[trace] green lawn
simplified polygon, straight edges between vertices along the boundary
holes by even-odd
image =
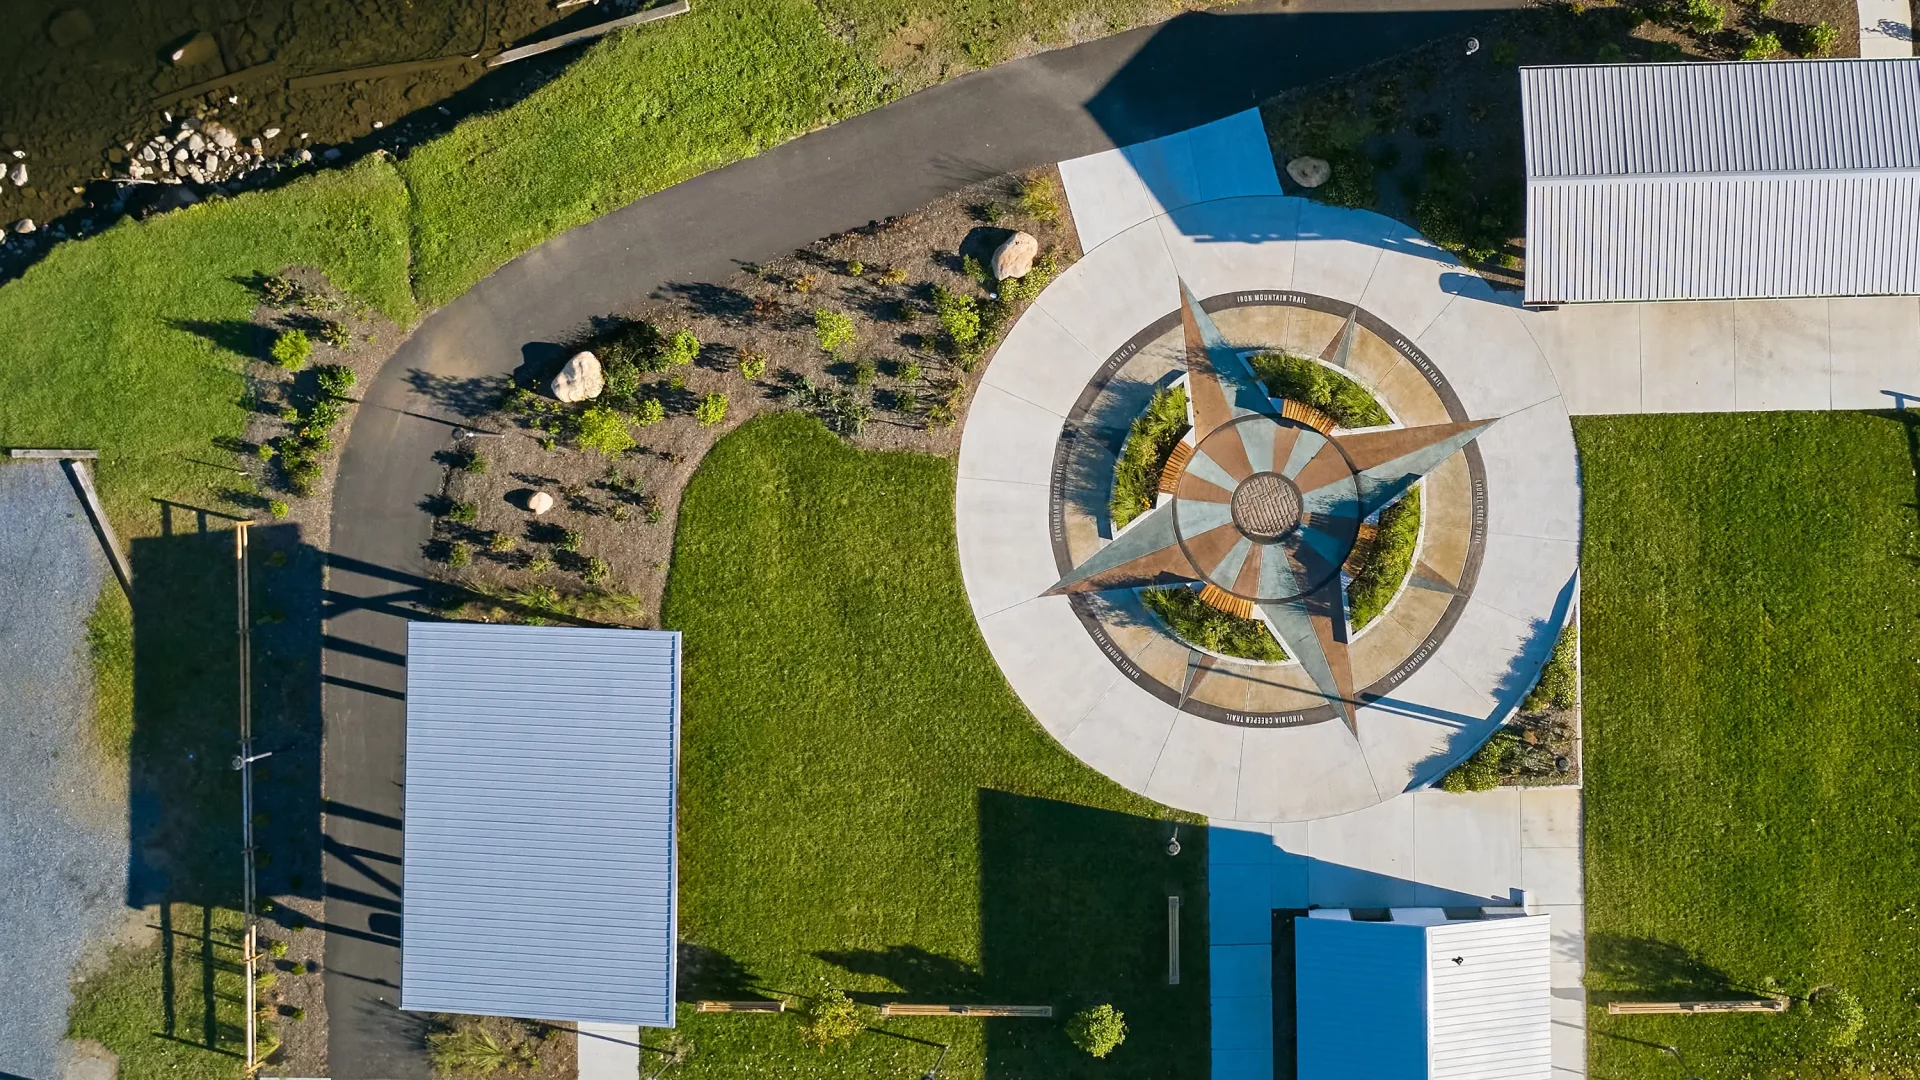
[[[1109,1000],[1127,1015],[1132,1037],[1102,1063],[1072,1049],[1058,1020],[889,1020],[840,1049],[819,1053],[800,1045],[793,1017],[682,1014],[680,1034],[696,1048],[682,1076],[918,1076],[951,1044],[942,1077],[1203,1077],[1208,1072],[1204,830],[1186,828],[1177,860],[1164,854],[1170,811],[1125,791],[1072,759],[1037,726],[1006,685],[980,638],[961,586],[953,532],[954,461],[942,457],[855,452],[810,418],[782,414],[752,422],[714,448],[686,492],[664,620],[687,635],[681,814],[681,934],[696,947],[682,975],[695,998],[771,993],[805,996],[836,986],[866,1001],[1049,1003],[1062,1013]],[[1165,898],[1184,895],[1183,985],[1166,987]]]
[[[1586,495],[1583,608],[1586,746],[1588,950],[1594,1077],[1682,1076],[1658,1045],[1678,1045],[1692,1070],[1706,1077],[1841,1076],[1848,1067],[1920,1064],[1920,738],[1920,518],[1916,518],[1915,435],[1920,415],[1802,413],[1577,420]],[[1800,998],[1821,987],[1838,987],[1862,1006],[1863,1024],[1847,1023],[1838,993],[1786,1015],[1608,1018],[1605,1000],[1740,997],[1777,988]]]
[[[118,1056],[118,1080],[179,1080],[183,1077],[236,1080],[245,1074],[245,978],[239,964],[242,923],[235,911],[177,903],[164,916],[168,942],[143,948],[115,950],[103,971],[74,986],[76,1001],[69,1018],[68,1038],[97,1040]]]

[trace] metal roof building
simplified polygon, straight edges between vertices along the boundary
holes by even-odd
[[[678,632],[414,622],[408,632],[401,1008],[413,1010],[672,1027],[677,936],[675,818],[678,757],[681,640]]]
[[[1522,68],[1521,82],[1527,185],[1525,303],[1920,294],[1920,59],[1839,59],[1737,63],[1635,64]]]
[[[1448,922],[1436,908],[1430,922],[1352,922],[1343,911],[1320,911],[1294,921],[1299,1080],[1548,1080],[1551,1074],[1550,915],[1520,915]]]

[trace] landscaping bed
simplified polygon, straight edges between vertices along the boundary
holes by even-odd
[[[1688,3],[1545,3],[1503,16],[1483,33],[1478,51],[1468,56],[1461,40],[1445,39],[1338,80],[1275,97],[1260,107],[1284,189],[1335,205],[1373,209],[1409,224],[1496,284],[1520,288],[1524,264],[1524,167],[1518,67],[1532,65],[1740,59],[1749,51],[1773,50],[1753,59],[1858,54],[1857,10],[1852,0],[1773,0],[1762,4],[1693,0]],[[1284,165],[1301,155],[1323,158],[1333,165],[1332,179],[1317,189],[1302,190],[1288,178]]]
[[[471,426],[501,436],[458,440],[448,446],[433,552],[447,576],[481,598],[467,609],[474,618],[505,618],[515,608],[623,625],[655,625],[684,486],[714,442],[756,414],[786,410],[810,412],[860,448],[956,454],[967,403],[995,343],[1033,294],[1079,254],[1054,169],[985,182],[912,214],[829,238],[724,281],[677,286],[643,308],[609,317],[518,386],[497,382],[475,390],[502,403]],[[553,399],[547,380],[583,346],[600,356],[608,387],[595,399],[566,405]],[[984,274],[996,246],[1016,229],[1030,232],[1042,248],[1034,270],[1018,281],[994,283]],[[526,510],[536,490],[553,496],[554,508],[537,517]]]
[[[1920,703],[1920,530],[1913,487],[1920,418],[1908,413],[1801,413],[1575,418],[1585,489],[1582,614],[1587,752],[1585,842],[1590,1054],[1594,1076],[1677,1076],[1669,1044],[1702,1076],[1811,1077],[1908,1076],[1920,1067],[1920,1022],[1912,973],[1920,968],[1920,749],[1912,735]],[[1717,1017],[1607,1015],[1608,1000],[1711,1000],[1778,993],[1794,999],[1788,1014]]]
[[[1578,621],[1564,630],[1536,682],[1514,712],[1474,755],[1448,772],[1440,781],[1441,789],[1457,793],[1491,790],[1500,786],[1542,786],[1579,785],[1581,772],[1580,675]]]

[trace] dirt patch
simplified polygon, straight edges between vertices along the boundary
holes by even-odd
[[[1524,162],[1518,73],[1522,65],[1573,64],[1737,58],[1756,35],[1775,34],[1785,57],[1811,50],[1809,29],[1823,21],[1836,32],[1831,55],[1858,55],[1858,29],[1853,0],[1776,0],[1764,15],[1753,5],[1722,3],[1723,28],[1711,32],[1693,28],[1680,5],[1546,4],[1513,13],[1491,24],[1471,56],[1455,38],[1439,41],[1348,76],[1271,99],[1260,106],[1277,167],[1286,190],[1338,205],[1379,210],[1420,230],[1497,285],[1518,289],[1524,269]],[[1285,163],[1302,154],[1324,158],[1333,164],[1333,179],[1307,192],[1287,178]]]
[[[472,427],[497,434],[447,446],[434,553],[445,576],[490,598],[468,613],[486,619],[569,616],[622,625],[656,625],[683,487],[711,446],[740,423],[770,409],[810,410],[861,448],[955,454],[969,398],[990,357],[990,348],[955,350],[937,312],[941,295],[970,297],[988,324],[1010,325],[1027,300],[995,304],[1039,283],[1044,267],[1010,290],[973,272],[990,264],[994,248],[1017,229],[1032,233],[1056,273],[1080,255],[1054,169],[1023,177],[1003,177],[972,187],[914,213],[834,236],[722,282],[673,283],[642,307],[603,320],[593,340],[571,344],[522,387],[498,381],[473,391],[509,403],[477,420]],[[629,395],[611,391],[599,401],[563,407],[546,396],[548,378],[578,345],[593,345],[612,365],[624,336],[644,322],[665,338],[686,329],[701,343],[697,359],[682,366],[658,362]],[[577,427],[589,405],[617,405],[629,420],[645,420],[649,402],[660,402],[662,420],[629,428],[639,444],[611,455],[581,448]],[[725,398],[725,420],[701,423],[700,405],[717,395]],[[555,499],[553,510],[537,517],[526,509],[535,491]],[[846,318],[833,354],[823,351],[821,325],[833,333],[839,316]],[[1025,186],[1052,199],[1020,197]]]
[[[327,1025],[321,970],[325,947],[325,934],[314,927],[322,922],[322,900],[283,895],[266,903],[260,921],[261,970],[272,974],[257,994],[261,1013],[271,1025],[278,1045],[267,1057],[267,1075],[290,1077],[328,1076]]]

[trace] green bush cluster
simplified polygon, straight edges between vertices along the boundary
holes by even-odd
[[[581,411],[575,420],[576,430],[575,441],[583,449],[609,456],[621,454],[637,444],[624,416],[612,408],[597,406]]]
[[[1050,175],[1041,174],[1025,178],[1020,182],[1017,200],[1021,211],[1033,219],[1050,224],[1056,223],[1060,218],[1061,210],[1057,190]]]
[[[1123,1013],[1110,1004],[1102,1004],[1076,1013],[1068,1022],[1068,1036],[1076,1047],[1096,1058],[1105,1058],[1123,1043],[1128,1032]]]
[[[270,348],[270,355],[275,364],[289,371],[297,371],[306,364],[313,351],[312,341],[303,329],[290,329],[281,332],[275,339]]]
[[[1255,355],[1249,364],[1272,396],[1301,402],[1324,413],[1343,428],[1360,428],[1390,424],[1392,419],[1374,396],[1352,379],[1328,366],[1306,357],[1283,352],[1268,352]]]
[[[1142,415],[1134,420],[1116,463],[1115,478],[1109,507],[1113,528],[1117,532],[1154,505],[1161,473],[1175,446],[1188,429],[1187,394],[1184,387],[1171,387],[1156,392]]]
[[[820,994],[807,1008],[800,1027],[799,1036],[802,1042],[822,1051],[851,1040],[867,1027],[859,1013],[857,1004],[842,990],[828,989]]]
[[[490,1076],[496,1073],[516,1074],[540,1072],[540,1051],[545,1040],[543,1032],[527,1022],[503,1017],[437,1016],[427,1037],[429,1059],[437,1076],[473,1075]]]
[[[765,374],[768,368],[769,358],[766,353],[749,350],[742,350],[739,355],[738,369],[744,379],[751,381],[757,380]]]
[[[344,398],[356,385],[357,377],[351,369],[341,365],[327,365],[316,369],[316,381],[323,393],[334,398]]]
[[[1686,0],[1682,15],[1687,25],[1697,32],[1704,34],[1717,33],[1723,28],[1726,14],[1725,9],[1713,0]]]
[[[321,331],[322,337],[329,345],[337,350],[344,351],[348,350],[352,344],[352,337],[350,329],[341,320],[326,320],[323,325]]]
[[[1507,757],[1521,745],[1521,738],[1509,728],[1502,727],[1470,758],[1447,773],[1440,783],[1441,789],[1454,793],[1465,793],[1491,790],[1499,785]]]
[[[1801,33],[1800,50],[1802,55],[1810,57],[1823,57],[1829,55],[1837,42],[1838,32],[1835,27],[1825,22],[1820,22],[1806,27]]]
[[[969,295],[955,293],[937,284],[933,288],[934,309],[947,347],[957,353],[968,349],[980,338],[981,320],[976,298]]]
[[[1224,612],[1201,600],[1197,591],[1187,585],[1143,590],[1141,598],[1146,607],[1164,622],[1175,636],[1191,644],[1216,653],[1269,663],[1286,662],[1288,655],[1263,622],[1257,619],[1238,617]]]
[[[1349,623],[1355,631],[1365,626],[1385,610],[1411,569],[1418,542],[1422,513],[1420,488],[1416,486],[1380,512],[1374,536],[1360,553],[1359,564],[1348,589]]]
[[[810,378],[803,378],[800,385],[790,391],[789,397],[797,407],[814,415],[836,433],[849,436],[861,434],[871,417],[871,399],[867,393],[841,387],[815,384]]]
[[[1523,229],[1524,189],[1517,183],[1489,186],[1481,184],[1472,171],[1444,146],[1434,146],[1423,155],[1422,193],[1415,207],[1416,222],[1422,233],[1438,245],[1472,263],[1492,262],[1511,238]]]
[[[1578,629],[1570,624],[1563,631],[1548,661],[1543,667],[1539,680],[1521,704],[1521,711],[1535,713],[1553,709],[1569,709],[1578,704]]]
[[[699,425],[705,427],[721,423],[726,417],[729,403],[726,395],[718,392],[712,392],[705,395],[695,407],[694,416]]]
[[[855,329],[852,319],[844,313],[822,308],[814,311],[814,329],[820,349],[837,359],[855,341]]]
[[[1780,39],[1776,33],[1769,31],[1751,36],[1742,48],[1740,54],[1742,60],[1751,61],[1768,59],[1781,51],[1783,46]]]
[[[344,416],[351,401],[345,396],[356,383],[352,370],[338,365],[327,365],[316,370],[316,382],[322,396],[304,415],[290,406],[282,410],[282,417],[293,429],[291,433],[276,439],[272,445],[272,455],[277,456],[289,490],[300,496],[310,495],[323,475],[323,458],[334,449],[330,431]]]

